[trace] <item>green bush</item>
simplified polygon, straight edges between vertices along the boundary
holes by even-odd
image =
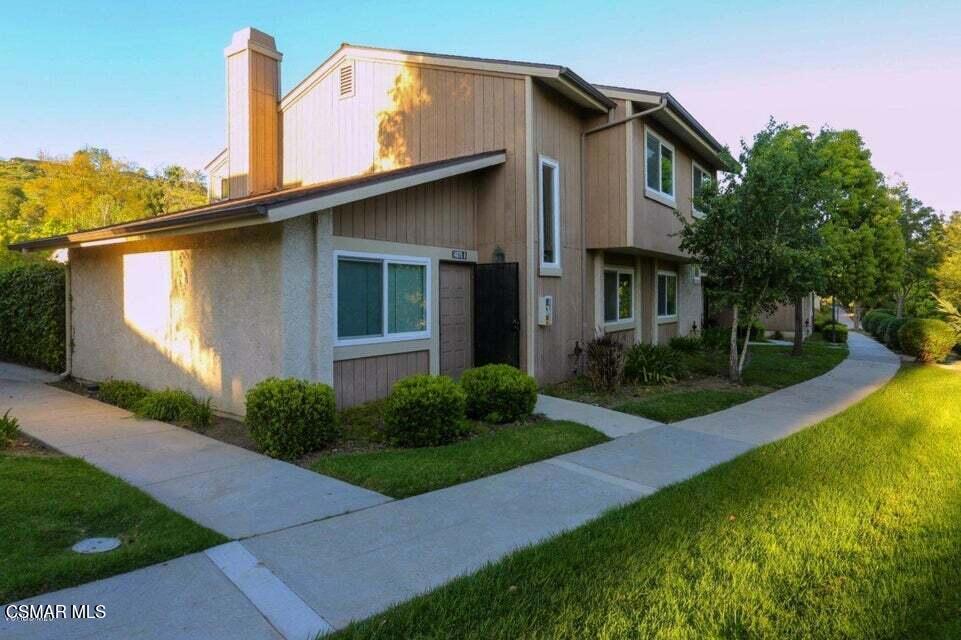
[[[466,395],[466,412],[469,417],[495,423],[512,422],[528,416],[533,412],[537,398],[537,384],[532,377],[507,364],[491,364],[465,371],[461,376],[460,384]]]
[[[687,353],[693,353],[702,350],[704,346],[702,338],[697,335],[690,335],[686,336],[678,336],[671,339],[669,343],[670,348],[678,352]]]
[[[760,321],[756,320],[750,325],[750,330],[748,333],[748,328],[746,324],[738,326],[738,339],[743,340],[749,333],[749,340],[759,341],[765,339],[765,333],[766,329]]]
[[[1,359],[58,372],[65,369],[65,272],[63,265],[52,262],[38,262],[14,267],[0,272],[0,352]]]
[[[705,349],[714,350],[728,350],[730,341],[730,328],[716,327],[710,327],[703,330],[701,336],[702,345]]]
[[[953,329],[945,321],[934,319],[911,319],[904,323],[897,334],[902,349],[906,354],[916,357],[919,362],[936,362],[944,359],[955,345],[957,341],[957,337]]]
[[[889,318],[893,318],[895,315],[884,309],[876,309],[869,312],[862,317],[861,324],[863,330],[873,336],[876,335],[877,328],[881,321]]]
[[[900,350],[901,348],[898,336],[901,328],[909,319],[907,318],[893,318],[886,323],[886,327],[883,336],[883,341],[891,348],[895,350]]]
[[[392,444],[404,447],[414,447],[435,446],[449,443],[457,439],[464,433],[467,398],[463,389],[447,376],[435,376],[424,374],[408,377],[395,384],[388,398],[384,418],[385,435]]]
[[[97,395],[99,400],[131,411],[135,411],[140,402],[150,394],[150,390],[135,382],[126,380],[109,379],[99,384]]]
[[[646,384],[662,384],[676,381],[685,373],[677,353],[669,347],[659,345],[635,344],[628,350],[625,358],[624,373],[625,380]]]
[[[846,343],[848,338],[848,330],[847,326],[841,323],[828,323],[823,326],[821,333],[822,337],[828,342],[839,343]]]
[[[272,377],[261,381],[246,393],[246,422],[251,436],[265,454],[281,459],[293,459],[329,445],[335,441],[339,435],[334,390],[326,384],[291,378],[280,379]]]
[[[208,427],[212,419],[212,413],[209,399],[201,401],[185,391],[171,389],[167,389],[162,391],[152,392],[145,396],[135,407],[135,412],[138,417],[173,423],[188,424],[194,428],[201,429]]]
[[[814,330],[820,332],[825,324],[834,323],[832,312],[830,308],[827,309],[822,309],[815,312],[814,321]]]
[[[14,417],[10,415],[10,410],[7,410],[0,418],[0,450],[8,447],[19,434],[20,430],[18,420]]]
[[[897,321],[897,318],[893,316],[881,316],[874,324],[874,330],[872,334],[875,338],[884,343],[886,337],[888,328],[890,324]]]

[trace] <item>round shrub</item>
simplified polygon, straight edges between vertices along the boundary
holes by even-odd
[[[897,334],[901,348],[906,354],[916,357],[919,362],[935,362],[944,359],[957,342],[957,337],[952,327],[943,321],[935,319],[911,319],[904,323]]]
[[[326,384],[291,378],[281,379],[272,377],[261,381],[246,393],[246,423],[251,436],[263,453],[275,458],[293,459],[332,443],[338,436],[335,398],[333,389]]]
[[[404,447],[436,446],[454,441],[464,433],[464,420],[466,413],[466,394],[460,386],[447,376],[435,376],[424,374],[408,377],[395,384],[387,400],[384,416],[385,435],[392,444]]]
[[[846,343],[848,336],[848,329],[846,325],[839,323],[828,323],[823,326],[821,334],[825,341],[835,343]]]
[[[897,318],[893,316],[884,316],[875,323],[874,330],[872,333],[879,341],[884,342],[886,337],[888,328],[890,324],[897,321]]]
[[[908,318],[895,318],[888,321],[885,328],[885,331],[882,337],[884,342],[891,348],[895,350],[900,350],[901,348],[898,336],[900,329],[908,320]]]
[[[886,310],[882,309],[877,309],[871,311],[864,315],[861,325],[864,331],[874,336],[877,329],[877,325],[884,319],[893,318],[894,314],[890,313]]]
[[[97,396],[100,401],[132,411],[136,409],[140,402],[150,394],[150,390],[135,382],[126,380],[108,379],[99,384]]]
[[[503,364],[491,364],[465,371],[461,376],[460,385],[466,395],[466,412],[469,417],[495,423],[512,422],[528,416],[533,412],[537,397],[537,384],[532,377],[509,365]]]

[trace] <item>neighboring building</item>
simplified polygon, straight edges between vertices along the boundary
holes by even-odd
[[[779,330],[787,338],[793,338],[795,330],[795,304],[781,304],[774,312],[762,314],[760,321],[764,326],[768,336]],[[820,298],[813,292],[801,299],[802,306],[803,338],[809,337],[814,332],[814,313],[820,309]]]
[[[19,249],[70,248],[70,362],[74,376],[87,379],[126,378],[154,387],[179,387],[212,399],[216,409],[241,415],[246,390],[267,376],[294,376],[332,383],[342,407],[385,396],[394,380],[419,371],[457,375],[467,367],[488,362],[513,363],[546,383],[574,375],[582,363],[581,349],[598,331],[615,332],[628,341],[663,342],[703,324],[700,273],[679,248],[679,215],[692,217],[692,190],[725,168],[721,146],[670,94],[592,85],[562,66],[397,51],[345,45],[283,97],[280,93],[280,60],[272,37],[250,28],[236,33],[225,52],[227,79],[227,147],[208,164],[211,205],[160,217],[15,245]]]

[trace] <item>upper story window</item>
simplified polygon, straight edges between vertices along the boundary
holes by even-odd
[[[559,165],[557,161],[544,156],[539,156],[539,177],[540,193],[539,214],[540,264],[541,268],[560,268],[560,190]]]
[[[692,195],[697,196],[701,191],[701,189],[712,181],[712,175],[697,163],[692,161]],[[704,213],[698,210],[692,205],[692,212],[695,217],[703,217]]]
[[[674,147],[652,131],[648,129],[645,133],[646,160],[645,164],[646,180],[646,194],[662,201],[666,200],[673,205],[675,197],[675,176]]]
[[[336,300],[337,344],[353,344],[426,338],[430,337],[428,320],[429,284],[429,259],[370,254],[338,252],[336,259]]]
[[[624,322],[633,320],[634,307],[633,302],[633,289],[634,275],[632,270],[622,269],[609,269],[604,269],[604,320],[605,324]]]
[[[660,271],[657,274],[657,315],[659,320],[673,320],[677,318],[677,276],[676,272]]]

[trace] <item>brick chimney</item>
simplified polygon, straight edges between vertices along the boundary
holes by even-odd
[[[281,151],[279,106],[280,94],[280,63],[283,55],[277,51],[273,37],[255,29],[248,27],[233,34],[230,45],[225,49],[227,100],[227,173],[229,181],[229,198],[235,198],[277,190],[281,183]]]

